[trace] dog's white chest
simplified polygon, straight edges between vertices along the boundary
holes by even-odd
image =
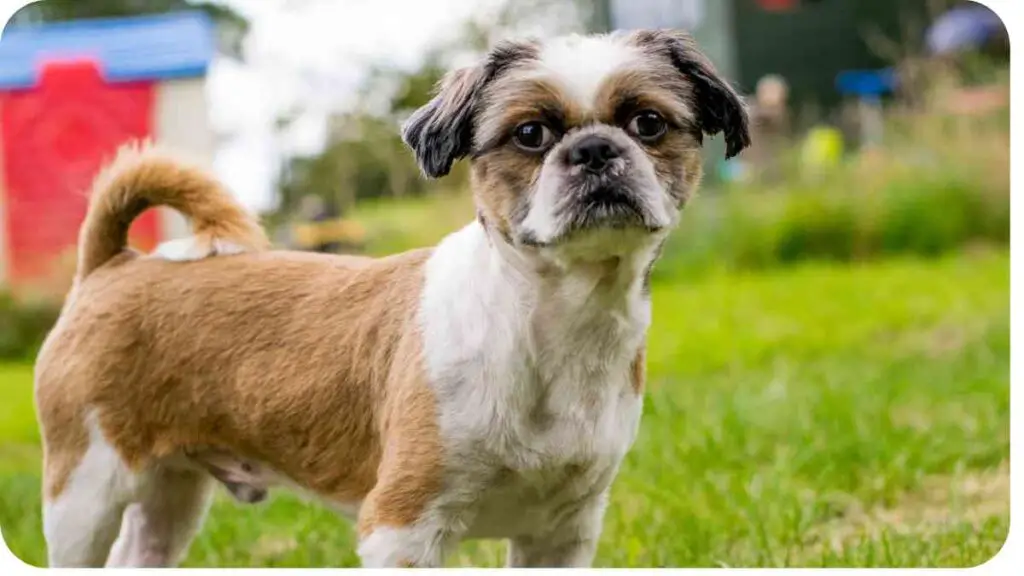
[[[510,537],[522,534],[535,534],[558,523],[561,514],[579,500],[604,490],[634,440],[642,402],[634,395],[624,395],[592,412],[584,410],[573,414],[560,410],[561,418],[553,412],[517,418],[509,413],[507,421],[499,418],[481,426],[467,436],[454,438],[467,452],[458,451],[458,459],[482,458],[486,463],[477,474],[488,479],[480,492],[481,496],[469,533],[469,537]],[[489,413],[500,413],[500,408]]]
[[[560,512],[571,508],[573,502],[605,489],[635,437],[641,410],[641,399],[632,379],[634,363],[647,320],[600,310],[565,311],[523,295],[528,289],[515,280],[479,273],[489,265],[471,229],[457,234],[443,244],[429,266],[421,314],[425,358],[431,383],[436,392],[449,481],[456,486],[471,485],[479,496],[469,535],[475,537],[505,537],[534,532],[557,521]]]

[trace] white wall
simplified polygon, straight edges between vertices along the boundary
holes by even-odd
[[[212,171],[216,144],[215,136],[210,126],[203,78],[163,81],[157,88],[153,139],[156,144],[182,155],[202,167]],[[190,229],[185,219],[173,210],[161,209],[164,240],[190,235]]]

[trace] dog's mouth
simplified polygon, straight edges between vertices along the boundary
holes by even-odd
[[[637,199],[633,193],[618,186],[603,186],[596,189],[581,199],[571,213],[570,222],[570,231],[581,230],[598,227],[622,228],[631,227],[647,227],[647,217],[646,210]]]
[[[524,245],[534,247],[551,247],[566,243],[579,236],[590,232],[604,230],[618,230],[653,234],[662,230],[666,226],[657,222],[650,211],[634,192],[623,186],[615,184],[603,184],[584,191],[577,191],[567,197],[567,201],[554,216],[561,222],[558,234],[552,238],[542,241],[528,234],[520,236],[519,240]]]

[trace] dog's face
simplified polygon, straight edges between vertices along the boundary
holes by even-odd
[[[591,251],[595,257],[665,233],[678,219],[678,212],[700,181],[702,135],[724,133],[730,158],[749,144],[748,115],[739,97],[684,32],[641,31],[632,33],[585,37],[575,36],[544,42],[508,42],[495,47],[480,65],[452,72],[443,82],[436,97],[412,116],[402,131],[405,140],[415,152],[422,169],[430,177],[444,176],[459,157],[471,156],[474,191],[481,220],[521,250],[567,250],[584,257]]]

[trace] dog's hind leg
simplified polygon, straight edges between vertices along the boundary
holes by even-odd
[[[98,430],[91,426],[87,448],[78,455],[62,446],[48,446],[45,460],[47,484],[43,510],[43,528],[48,550],[49,567],[102,567],[119,530],[123,511],[130,497],[133,485],[133,474],[126,468],[118,454],[102,437]],[[66,475],[59,470],[70,470]]]
[[[107,567],[172,567],[182,560],[193,538],[200,528],[210,505],[214,484],[212,478],[203,472],[194,470],[159,467],[145,473],[141,480],[137,498],[125,510],[120,534],[107,561]]]

